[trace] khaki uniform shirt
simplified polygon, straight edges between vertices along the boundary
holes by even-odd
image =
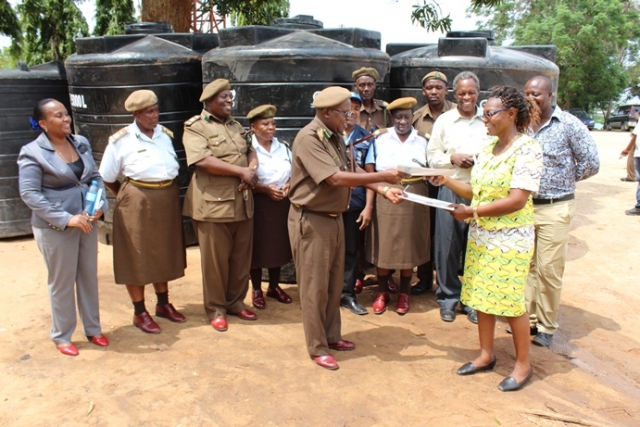
[[[413,127],[418,130],[418,132],[426,136],[427,139],[429,139],[431,135],[434,123],[437,119],[432,116],[428,103],[422,107],[414,112],[413,117]],[[441,114],[457,107],[457,104],[447,100],[445,100]]]
[[[373,108],[370,110],[365,109],[364,104],[361,106],[359,123],[358,124],[366,130],[370,132],[372,127],[376,129],[383,129],[392,126],[390,113],[383,107],[386,103],[381,100],[373,99]],[[386,124],[385,121],[385,114],[386,116]]]
[[[350,198],[350,189],[346,187],[337,187],[328,185],[324,180],[337,172],[350,170],[344,142],[341,136],[334,134],[328,136],[330,132],[319,119],[315,119],[302,129],[297,135],[292,148],[293,159],[292,163],[290,197],[291,203],[311,211],[323,213],[342,213],[348,209]]]
[[[253,196],[250,190],[239,192],[238,187],[241,182],[240,177],[230,176],[210,175],[196,167],[184,200],[183,214],[195,220],[213,222],[234,222],[253,218]],[[225,162],[242,167],[248,167],[247,154],[253,150],[242,135],[243,129],[241,125],[230,116],[223,121],[203,110],[201,114],[192,118],[185,122],[183,140],[188,165],[191,166],[209,156],[213,156]]]

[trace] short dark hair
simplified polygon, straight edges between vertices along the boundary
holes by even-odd
[[[36,122],[41,120],[44,119],[44,114],[45,116],[43,109],[44,105],[56,100],[52,98],[46,98],[39,101],[38,102],[34,108],[33,112],[33,116],[36,121]]]

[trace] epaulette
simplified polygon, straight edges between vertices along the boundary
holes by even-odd
[[[196,115],[184,122],[185,127],[186,126],[189,127],[192,125],[202,117],[200,115]]]
[[[380,129],[376,129],[373,133],[376,138],[379,136],[384,134],[388,132],[388,128],[384,128]]]
[[[114,143],[129,133],[127,128],[122,128],[117,132],[113,134],[109,137],[109,143]]]
[[[381,108],[385,109],[387,108],[389,104],[386,101],[382,100],[376,100],[378,104]]]
[[[419,131],[418,130],[417,135],[424,138],[428,141],[430,139],[431,135],[427,133],[424,133]]]
[[[162,125],[161,126],[162,131],[166,133],[169,137],[173,139],[174,137],[174,135],[172,131],[166,127]]]
[[[277,140],[282,144],[286,146],[286,147],[290,149],[291,147],[290,143],[286,141],[282,140]]]

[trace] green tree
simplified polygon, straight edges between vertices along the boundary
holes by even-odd
[[[557,64],[560,70],[560,78],[558,92],[558,104],[564,108],[575,107],[590,110],[600,107],[606,115],[610,109],[612,101],[618,98],[628,84],[628,76],[624,66],[635,61],[634,40],[640,38],[640,23],[638,11],[634,0],[505,0],[501,5],[477,8],[476,12],[485,17],[485,21],[480,23],[482,27],[496,31],[497,41],[512,40],[514,45],[537,44],[554,44],[558,47]]]
[[[438,1],[434,0],[422,0],[422,4],[418,4],[414,5],[411,17],[411,22],[433,32],[446,32],[451,30],[451,25],[452,21],[449,15],[445,16],[441,16],[442,12]],[[471,10],[475,11],[485,7],[490,7],[500,5],[505,0],[471,0]]]
[[[134,14],[135,10],[132,0],[96,0],[96,24],[93,34],[96,36],[124,34],[125,25],[130,23],[135,22]]]
[[[234,26],[257,25],[270,25],[271,21],[276,18],[287,17],[289,13],[289,9],[290,5],[288,0],[252,0],[248,1],[238,0],[209,0],[203,3],[203,7],[208,10],[215,6],[220,14],[224,16],[229,15]]]
[[[62,61],[75,51],[75,38],[89,35],[87,24],[81,12],[72,0],[24,0],[16,8],[18,12],[23,33],[23,39],[18,41],[15,37],[12,41],[12,52],[22,58],[30,65],[41,63],[54,60]]]

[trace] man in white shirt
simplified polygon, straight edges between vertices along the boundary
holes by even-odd
[[[640,215],[640,145],[637,140],[637,135],[640,134],[640,126],[636,126],[633,131],[628,146],[622,151],[621,156],[627,156],[633,149],[633,156],[635,168],[635,178],[638,182],[636,193],[636,203],[634,208],[626,210],[624,214],[635,216]],[[640,113],[636,113],[634,119],[638,120],[640,116]]]
[[[480,91],[480,85],[477,76],[471,72],[463,71],[453,79],[453,94],[457,101],[457,107],[442,114],[434,124],[432,134],[427,147],[427,157],[430,167],[452,169],[454,170],[453,178],[465,182],[470,182],[470,172],[473,165],[475,156],[479,151],[486,137],[486,128],[478,112],[477,102]],[[466,249],[468,226],[466,222],[457,221],[446,211],[438,209],[436,213],[436,221],[438,225],[435,232],[435,258],[438,287],[436,294],[442,320],[448,322],[454,321],[456,316],[455,309],[459,301],[462,284],[458,275]],[[470,201],[459,197],[446,187],[439,187],[438,200],[469,205]],[[470,322],[477,323],[477,315],[474,309],[462,307]]]

